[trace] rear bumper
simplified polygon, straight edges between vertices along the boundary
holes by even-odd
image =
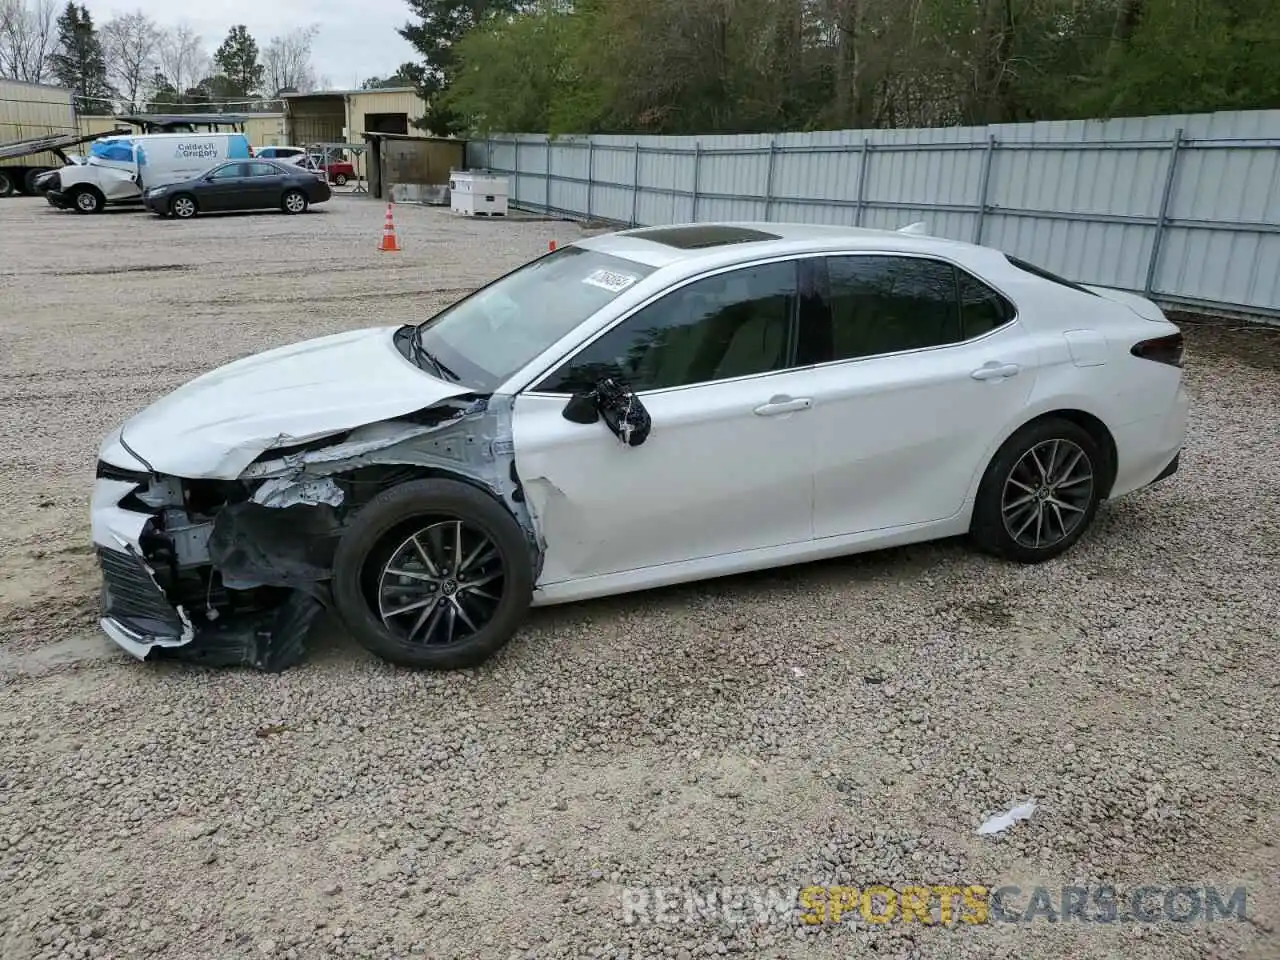
[[[1117,452],[1117,472],[1109,498],[1114,499],[1167,478],[1179,469],[1181,452],[1186,442],[1189,400],[1184,386],[1180,386],[1172,406],[1164,414],[1125,425],[1114,432]]]

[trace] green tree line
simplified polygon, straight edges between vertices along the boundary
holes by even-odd
[[[244,25],[234,25],[210,57],[203,39],[188,26],[162,27],[140,11],[116,15],[99,25],[84,3],[68,2],[59,9],[52,0],[0,0],[0,76],[31,82],[53,82],[74,91],[80,112],[106,114],[115,106],[164,112],[176,109],[201,111],[218,109],[220,102],[275,98],[280,93],[305,89],[314,83],[310,51],[317,31],[314,26],[302,27],[272,38],[262,47]]]
[[[937,126],[1280,107],[1280,0],[536,0],[408,0],[415,18],[401,31],[423,57],[420,87],[431,108],[421,124],[438,133],[467,131],[698,134],[846,128]]]

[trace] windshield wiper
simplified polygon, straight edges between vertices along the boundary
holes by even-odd
[[[415,327],[409,338],[409,343],[414,355],[415,363],[424,360],[434,368],[442,379],[447,379],[456,382],[461,379],[458,374],[446,366],[433,354],[424,347],[421,342],[421,327]]]

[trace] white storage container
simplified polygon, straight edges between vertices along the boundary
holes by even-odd
[[[504,216],[508,213],[507,177],[468,171],[451,171],[449,184],[451,212],[467,216]]]

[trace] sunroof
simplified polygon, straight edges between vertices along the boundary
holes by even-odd
[[[778,235],[743,227],[715,225],[700,226],[660,227],[630,232],[631,236],[681,249],[698,249],[738,243],[781,239]]]

